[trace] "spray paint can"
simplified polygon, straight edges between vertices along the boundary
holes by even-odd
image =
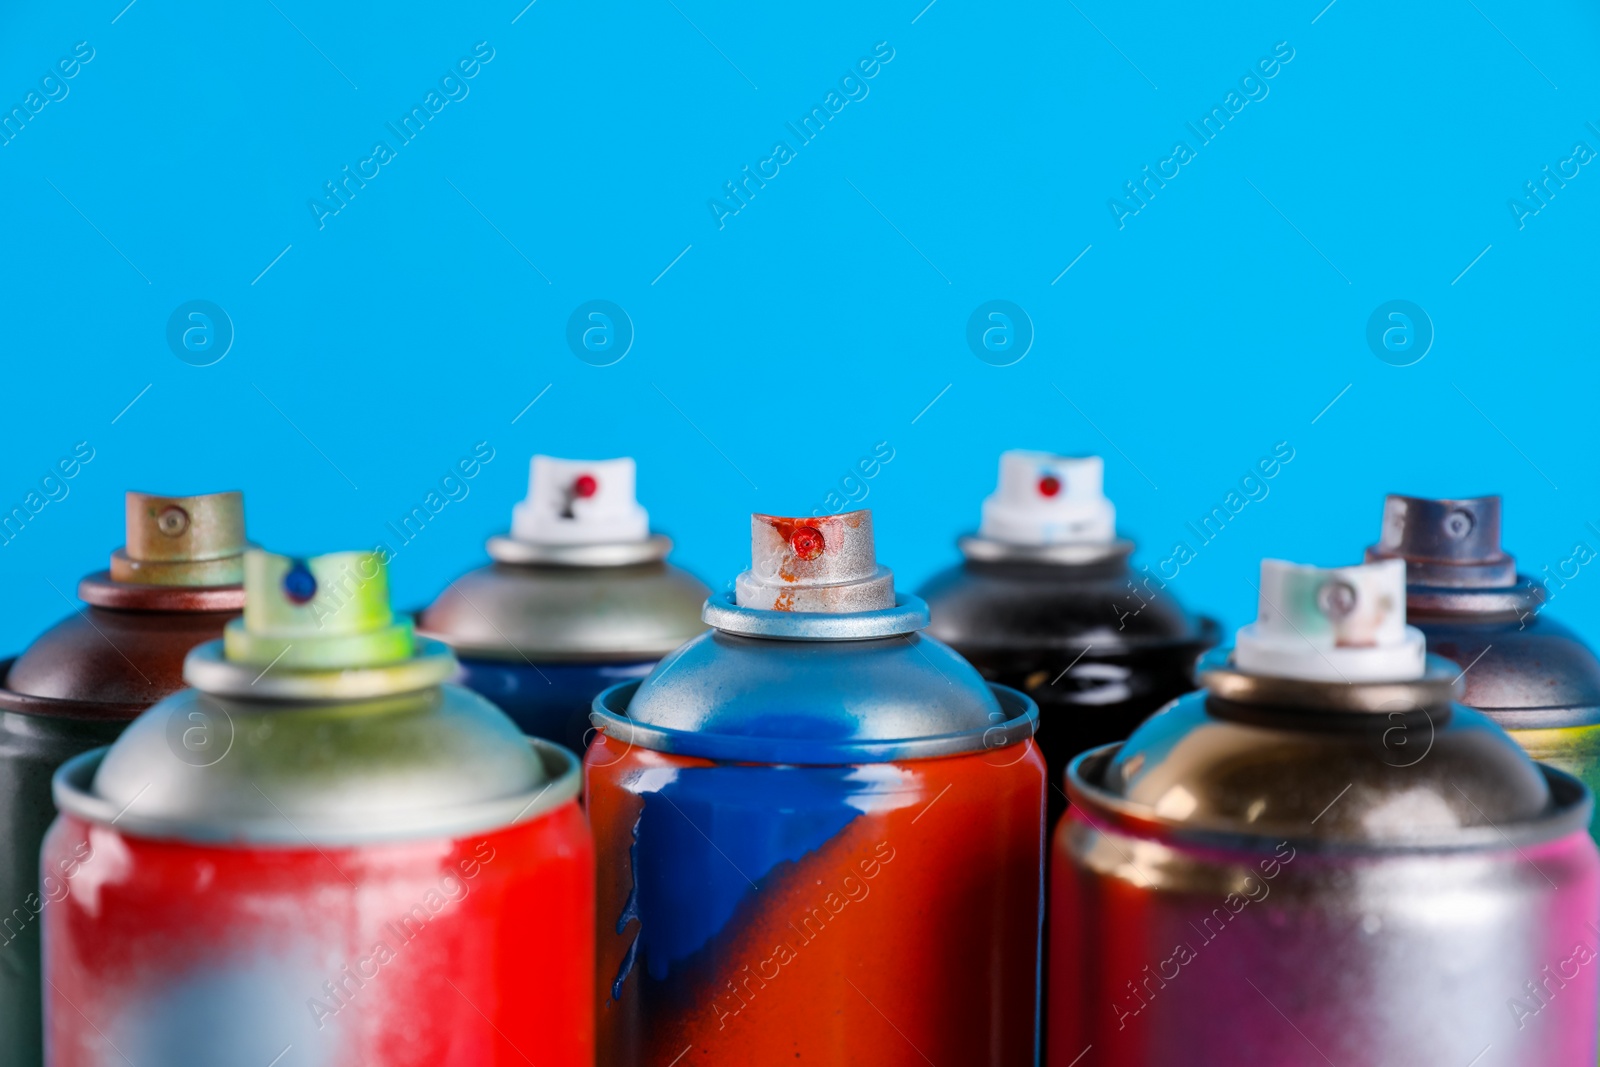
[[[43,912],[46,1048],[48,1067],[87,1067],[127,1061],[181,1067],[283,1063],[321,1067],[357,1063],[402,1067],[477,1067],[538,1062],[563,1067],[592,1064],[593,848],[576,800],[581,774],[576,756],[546,741],[525,738],[508,718],[475,693],[443,683],[457,668],[452,654],[391,615],[383,562],[371,553],[337,553],[301,561],[253,550],[245,556],[245,615],[186,657],[184,689],[143,713],[112,746],[70,759],[53,779],[60,815],[45,838],[41,862],[57,879]]]
[[[1592,791],[1600,787],[1600,661],[1580,637],[1545,613],[1545,605],[1595,553],[1585,545],[1576,546],[1573,556],[1539,579],[1518,574],[1514,558],[1501,549],[1501,501],[1498,496],[1439,500],[1392,495],[1387,497],[1380,543],[1367,550],[1367,559],[1403,558],[1407,565],[1407,611],[1412,622],[1425,633],[1430,651],[1456,662],[1464,673],[1464,703],[1497,721],[1535,759],[1579,776]],[[1600,823],[1591,823],[1591,834],[1600,834]]]
[[[594,722],[603,732],[586,756],[586,802],[599,850],[597,1047],[605,1064],[840,1062],[1026,1065],[1034,1063],[1043,840],[1043,761],[1030,742],[1038,710],[1021,692],[988,684],[950,648],[922,634],[928,615],[920,599],[895,594],[892,572],[876,563],[869,510],[819,518],[752,517],[752,568],[706,603],[704,618],[714,628],[666,657],[647,679],[611,687],[595,700]]]
[[[537,455],[532,458],[528,498],[514,506],[510,535],[491,537],[486,546],[493,563],[456,579],[418,618],[419,632],[450,644],[462,663],[458,682],[482,694],[506,711],[526,733],[555,741],[581,752],[590,738],[589,713],[594,696],[609,685],[646,676],[662,656],[705,629],[698,618],[708,590],[695,576],[664,562],[673,544],[668,537],[650,532],[647,511],[635,500],[636,468],[632,458],[579,462]]]
[[[82,578],[77,593],[86,605],[36,639],[23,654],[0,664],[0,954],[0,1067],[37,1067],[42,1059],[38,919],[47,899],[40,894],[39,845],[55,812],[50,793],[50,775],[66,758],[110,742],[139,712],[180,687],[183,657],[192,646],[215,638],[243,606],[242,558],[245,542],[242,497],[236,492],[180,497],[131,492],[126,497],[126,545],[113,553],[109,569]]]
[[[1488,717],[1453,702],[1460,668],[1425,653],[1423,634],[1405,623],[1405,565],[1397,560],[1324,570],[1269,560],[1262,567],[1258,621],[1240,630],[1234,650],[1210,654],[1200,668],[1204,688],[1152,717],[1125,742],[1084,753],[1069,768],[1070,809],[1055,835],[1051,890],[1050,1065],[1179,1065],[1357,1063],[1587,1066],[1595,1062],[1600,958],[1600,855],[1585,831],[1594,797],[1576,777],[1534,763]]]
[[[1164,590],[1167,581],[1148,566],[1133,570],[1128,561],[1135,545],[1116,536],[1114,505],[1103,495],[1103,461],[1098,457],[1071,458],[1029,451],[1008,451],[1001,455],[998,490],[984,501],[980,531],[957,541],[965,561],[935,576],[919,591],[932,611],[931,634],[955,648],[989,679],[1022,690],[1039,703],[1041,719],[1037,740],[1049,767],[1051,825],[1066,805],[1061,776],[1071,758],[1085,749],[1124,738],[1151,713],[1194,687],[1193,668],[1200,654],[1217,643],[1219,630],[1213,619],[1191,616]]]

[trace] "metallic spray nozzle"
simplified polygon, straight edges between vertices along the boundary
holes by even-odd
[[[126,545],[112,554],[110,573],[114,581],[138,584],[178,586],[214,586],[239,584],[243,579],[243,556],[246,546],[242,493],[234,491],[190,496],[169,496],[137,492],[126,493]]]
[[[1497,588],[1516,584],[1515,560],[1501,549],[1501,500],[1498,495],[1459,499],[1432,499],[1391,494],[1386,498],[1380,543],[1367,549],[1367,560],[1405,559],[1408,584],[1454,588]]]
[[[752,566],[736,578],[736,599],[739,607],[798,612],[851,613],[894,608],[893,572],[877,564],[870,509],[829,516],[801,518],[751,514]]]

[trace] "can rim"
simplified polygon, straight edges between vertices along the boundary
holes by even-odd
[[[673,546],[671,539],[663,534],[653,533],[641,541],[556,544],[541,544],[519,540],[509,535],[491,536],[486,543],[486,551],[496,563],[515,565],[538,565],[572,567],[612,567],[629,566],[662,561],[667,557]]]
[[[956,544],[965,561],[985,563],[1020,563],[1080,566],[1125,560],[1132,554],[1136,545],[1129,539],[1118,537],[1108,542],[1063,542],[1050,544],[1030,545],[999,541],[974,533],[958,537]]]
[[[719,631],[752,637],[784,640],[845,641],[863,640],[914,633],[928,627],[930,619],[929,608],[920,597],[896,591],[894,607],[877,610],[833,613],[823,612],[794,612],[738,606],[734,590],[724,590],[708,596],[702,611],[702,621]]]
[[[259,847],[302,848],[322,846],[351,846],[421,839],[459,837],[471,833],[497,831],[536,819],[578,796],[583,781],[580,758],[560,745],[532,737],[525,739],[549,773],[549,779],[539,790],[452,807],[378,818],[363,813],[357,826],[346,820],[319,821],[302,815],[292,823],[285,814],[273,819],[235,821],[227,825],[143,817],[136,810],[137,799],[119,811],[116,805],[92,793],[93,778],[111,746],[102,746],[80,754],[62,764],[52,777],[52,796],[59,811],[137,837],[214,847]]]
[[[1551,804],[1541,815],[1520,822],[1460,829],[1434,837],[1425,836],[1389,842],[1355,842],[1312,837],[1291,837],[1287,839],[1295,848],[1319,854],[1352,855],[1382,855],[1510,849],[1539,844],[1579,832],[1586,833],[1595,799],[1579,778],[1545,764],[1535,763],[1550,788]],[[1123,798],[1101,787],[1098,781],[1123,742],[1116,742],[1081,752],[1070,763],[1064,775],[1071,810],[1095,812],[1096,819],[1083,818],[1096,830],[1103,832],[1109,827],[1131,835],[1229,850],[1271,852],[1285,839],[1282,834],[1266,836],[1235,830],[1196,827],[1158,815],[1145,806]]]
[[[818,740],[707,733],[637,723],[627,716],[627,706],[643,680],[632,680],[608,687],[595,697],[589,720],[598,729],[627,746],[718,761],[797,765],[849,765],[956,756],[1005,747],[1033,739],[1040,718],[1036,702],[1018,690],[995,683],[986,683],[1006,714],[1006,719],[982,728],[922,737],[862,740]]]
[[[80,599],[93,606],[107,609],[161,612],[216,612],[237,613],[243,610],[245,599],[243,583],[190,586],[127,582],[113,579],[108,569],[85,575],[79,582],[77,592]]]
[[[301,701],[360,700],[426,689],[446,681],[457,671],[457,661],[448,646],[437,640],[417,638],[413,656],[405,660],[368,667],[312,670],[262,669],[258,665],[227,660],[222,638],[197,645],[185,657],[183,677],[190,686],[210,694],[265,700]]]

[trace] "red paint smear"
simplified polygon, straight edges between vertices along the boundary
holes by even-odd
[[[372,898],[391,889],[408,904],[420,901],[420,889],[456,872],[467,892],[438,913],[327,1023],[347,1037],[336,1062],[405,1067],[524,1067],[530,1054],[543,1067],[592,1067],[593,850],[582,812],[571,802],[525,824],[464,838],[323,849],[204,847],[134,838],[96,827],[97,853],[86,860],[69,896],[44,908],[47,1038],[51,1067],[98,1067],[109,1053],[101,1036],[81,1020],[94,1019],[103,1030],[162,988],[231,958],[257,958],[266,966],[308,943],[349,965],[369,955],[374,944]],[[61,815],[50,830],[42,850],[45,867],[54,869],[90,840],[88,823]],[[124,870],[98,887],[98,908],[85,908],[86,886],[96,864],[124,867],[106,833],[117,837],[129,855]],[[295,1027],[311,1017],[305,999],[324,993],[315,987],[297,991]],[[494,851],[469,879],[460,872],[486,848]],[[178,1032],[171,1052],[187,1051]],[[339,978],[336,966],[318,981]]]
[[[1054,497],[1060,492],[1060,481],[1055,476],[1047,475],[1039,479],[1038,486],[1038,490],[1044,497]]]
[[[586,473],[577,477],[572,484],[572,490],[577,497],[584,498],[592,497],[598,489],[598,483],[594,477]]]

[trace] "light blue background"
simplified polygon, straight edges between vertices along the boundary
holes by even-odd
[[[78,440],[97,456],[0,556],[0,648],[14,649],[69,608],[62,598],[120,542],[122,491],[246,490],[251,535],[265,546],[305,553],[374,544],[479,440],[497,457],[393,564],[397,603],[415,606],[482,557],[482,538],[506,527],[535,449],[566,456],[634,454],[653,523],[679,540],[675,558],[720,586],[747,561],[747,511],[811,511],[882,440],[896,456],[869,485],[882,556],[909,589],[955,557],[952,538],[974,525],[1003,447],[1103,452],[1121,524],[1153,563],[1281,440],[1296,458],[1173,583],[1181,597],[1237,626],[1255,611],[1251,580],[1264,553],[1329,564],[1354,560],[1378,532],[1382,493],[1506,494],[1508,543],[1528,572],[1556,566],[1579,540],[1600,549],[1600,476],[1591,457],[1596,385],[1594,259],[1600,167],[1586,166],[1520,231],[1507,202],[1581,140],[1600,150],[1593,4],[1475,0],[1399,5],[1350,0],[1214,5],[1112,3],[717,5],[706,0],[407,6],[250,0],[9,4],[0,16],[0,100],[8,111],[80,40],[96,55],[0,154],[6,442],[0,461],[0,510],[10,510]],[[482,40],[496,51],[468,88],[320,231],[307,205]],[[883,40],[895,59],[722,230],[706,205]],[[1280,41],[1295,58],[1121,231],[1106,204],[1146,164],[1154,165]],[[610,299],[630,312],[638,338],[621,363],[597,369],[566,348],[567,316],[589,299]],[[981,363],[963,339],[969,313],[991,298],[1019,303],[1037,329],[1032,352],[1009,368]],[[1427,358],[1401,369],[1378,360],[1364,342],[1368,314],[1391,298],[1417,302],[1438,331]],[[202,369],[176,359],[163,336],[172,309],[192,298],[217,302],[238,333],[226,359]],[[1584,568],[1551,612],[1600,637],[1600,568]]]

